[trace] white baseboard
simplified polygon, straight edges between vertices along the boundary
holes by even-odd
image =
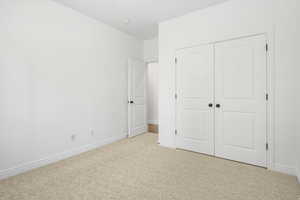
[[[172,145],[168,143],[166,143],[160,140],[160,137],[159,140],[159,144],[162,148],[163,147],[171,149],[176,149],[176,146],[174,145]]]
[[[53,155],[37,160],[25,163],[8,169],[2,170],[0,172],[0,180],[26,172],[46,165],[74,156],[90,150],[109,144],[127,137],[127,132],[126,134],[118,136],[112,137],[90,144],[71,150],[63,152]]]
[[[294,176],[297,176],[297,169],[294,167],[289,166],[280,164],[275,164],[274,167],[274,169],[271,169],[271,170],[283,173]]]
[[[148,120],[148,124],[153,124],[158,125],[158,120]]]
[[[134,137],[139,135],[142,134],[146,133],[148,131],[147,128],[148,130],[147,126],[143,126],[138,128],[137,128],[132,132],[134,133],[130,133],[129,136],[130,137]]]
[[[297,177],[299,184],[300,182],[300,169],[298,167],[296,171],[297,171]]]

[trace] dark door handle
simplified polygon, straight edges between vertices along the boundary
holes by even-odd
[[[216,104],[216,107],[219,108],[222,106],[220,104]]]
[[[134,104],[134,101],[129,101],[130,104]]]
[[[210,107],[213,107],[213,104],[211,103],[210,102],[208,106]]]

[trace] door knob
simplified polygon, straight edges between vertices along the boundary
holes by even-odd
[[[128,101],[129,104],[134,104],[134,101]]]
[[[211,103],[210,102],[208,106],[210,107],[213,107],[213,104]]]
[[[220,104],[216,104],[216,107],[219,108],[222,106]]]

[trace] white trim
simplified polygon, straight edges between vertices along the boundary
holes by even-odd
[[[159,146],[170,149],[176,150],[176,147],[175,146],[171,146],[170,144],[170,146],[163,144],[162,145],[159,141]]]
[[[276,163],[275,165],[274,163],[274,167],[273,169],[269,169],[271,170],[279,172],[286,174],[293,175],[291,176],[296,176],[297,174],[297,169],[294,167],[289,166]]]
[[[20,165],[3,170],[0,171],[0,180],[3,179],[23,173],[31,170],[57,162],[76,155],[80,154],[84,152],[89,151],[114,142],[118,141],[127,137],[127,133],[122,135],[112,137],[93,143],[82,146],[75,149],[63,152],[53,155],[37,160],[25,163],[24,163]]]
[[[131,106],[129,102],[131,101],[132,93],[132,66],[130,57],[127,62],[128,77],[127,82],[127,90],[128,88],[127,95],[127,120],[128,132],[128,136],[132,135],[131,134],[132,122],[132,111]]]
[[[267,105],[267,121],[268,125],[267,130],[267,141],[269,145],[269,149],[267,152],[267,168],[271,170],[275,168],[275,90],[275,67],[276,69],[275,62],[275,26],[272,26],[270,30],[266,34],[266,40],[268,44],[267,61],[267,92],[269,96],[269,99]]]
[[[135,136],[143,134],[147,132],[147,126],[143,126],[143,127],[138,128],[133,131],[133,132],[135,132],[128,136],[131,137],[135,137]]]
[[[299,184],[300,182],[300,169],[298,168],[296,168],[296,169],[297,174],[296,174]]]
[[[153,124],[158,125],[158,120],[148,120],[148,124]]]
[[[143,61],[147,64],[154,63],[158,63],[158,59],[156,58],[152,58],[150,59],[146,59]]]

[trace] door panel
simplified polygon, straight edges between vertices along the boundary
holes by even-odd
[[[146,75],[145,77],[146,68],[145,63],[142,61],[134,59],[130,59],[128,63],[129,66],[128,71],[128,97],[129,95],[128,103],[129,101],[128,108],[128,121],[129,137],[135,136],[139,134],[143,133],[147,131],[146,115],[146,88],[145,90],[146,82]]]
[[[222,121],[223,119],[224,124],[223,131],[226,133],[231,133],[229,134],[224,134],[223,136],[223,140],[225,145],[235,147],[249,149],[254,149],[255,124],[255,115],[251,113],[233,112],[223,112]],[[244,134],[239,134],[242,133]]]
[[[215,108],[215,150],[216,156],[261,166],[266,167],[266,95],[266,52],[265,47],[266,41],[264,36],[255,36],[255,37],[236,40],[215,44],[215,103],[220,104],[220,108]]]
[[[214,74],[213,67],[213,46],[211,45],[196,47],[183,50],[177,52],[176,76],[177,82],[177,93],[178,97],[176,103],[176,124],[177,128],[176,145],[179,148],[212,155],[214,154],[214,137],[213,133],[214,125],[214,113],[213,108],[209,107],[209,103],[213,103],[213,90],[214,86],[213,75]]]

